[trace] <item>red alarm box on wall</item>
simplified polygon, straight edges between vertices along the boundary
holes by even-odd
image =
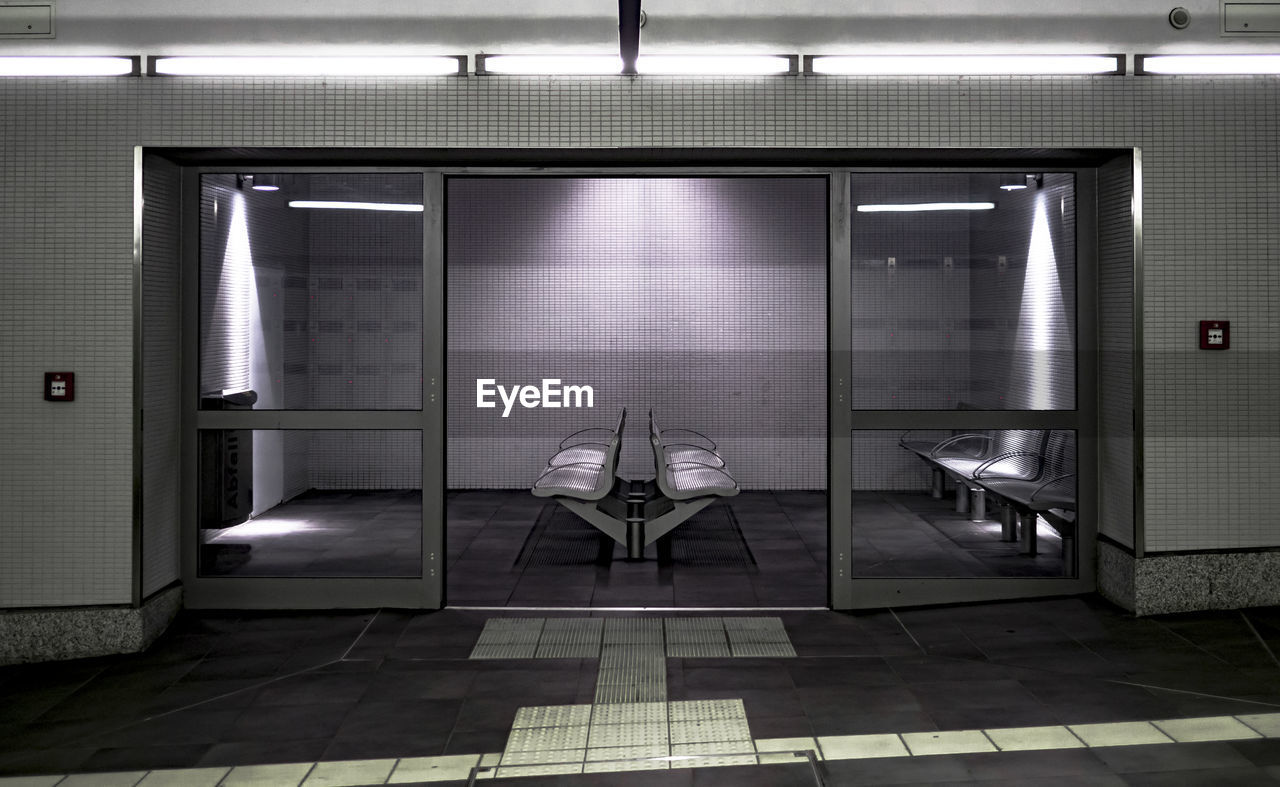
[[[44,377],[44,399],[48,401],[74,401],[74,373],[68,372],[45,372]]]
[[[1229,348],[1230,340],[1229,321],[1200,321],[1200,350],[1224,350]]]

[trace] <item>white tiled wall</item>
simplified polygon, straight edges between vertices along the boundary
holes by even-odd
[[[131,576],[132,201],[133,145],[540,147],[608,146],[957,147],[1139,146],[1144,153],[1146,500],[1146,546],[1150,551],[1280,545],[1280,527],[1267,492],[1280,457],[1280,410],[1275,407],[1280,327],[1272,305],[1280,271],[1272,262],[1280,236],[1279,92],[1274,78],[930,78],[917,80],[818,78],[597,78],[563,79],[475,77],[440,80],[236,79],[4,80],[0,87],[0,294],[0,412],[5,448],[0,459],[0,607],[128,602]],[[1234,349],[1215,355],[1195,350],[1197,319],[1231,319]],[[78,402],[54,406],[40,398],[41,371],[76,371]]]

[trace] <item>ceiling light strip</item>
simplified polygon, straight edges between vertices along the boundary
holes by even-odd
[[[388,203],[343,201],[293,200],[288,203],[289,208],[312,209],[363,210],[401,212],[423,212],[425,207],[421,204]]]
[[[1280,74],[1280,54],[1175,55],[1140,55],[1135,56],[1135,74],[1140,75],[1273,75]]]
[[[309,77],[413,77],[466,75],[466,56],[373,56],[367,57],[345,56],[318,57],[314,56],[225,56],[153,56],[148,59],[148,75],[155,76],[257,76],[269,77],[286,76]]]
[[[1032,55],[827,55],[805,56],[805,72],[811,74],[857,76],[945,76],[1124,75],[1127,62],[1124,54],[1090,55],[1068,54],[1058,55],[1036,54]]]
[[[698,76],[782,75],[799,73],[800,56],[796,55],[760,55],[738,54],[698,55],[661,54],[657,55],[641,55],[637,62],[637,72],[642,75]],[[521,55],[477,54],[476,59],[476,75],[529,75],[533,76],[570,75],[618,75],[622,73],[623,62],[620,56],[599,54],[571,55]]]
[[[942,202],[938,203],[879,204],[857,205],[856,212],[910,212],[949,211],[958,210],[963,211],[990,210],[996,207],[995,202]]]
[[[137,56],[2,56],[0,60],[0,76],[13,77],[84,76],[88,77],[107,76],[139,76],[141,72],[141,58]]]

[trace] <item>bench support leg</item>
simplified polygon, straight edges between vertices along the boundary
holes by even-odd
[[[971,495],[970,508],[970,521],[975,523],[985,521],[986,517],[986,506],[985,489],[978,488],[970,490]]]
[[[1012,542],[1017,540],[1017,514],[1013,506],[1007,503],[1003,503],[1000,510],[1001,532],[1001,541]]]
[[[1021,514],[1021,551],[1023,555],[1034,556],[1038,553],[1037,544],[1037,516],[1035,512],[1028,511]]]
[[[945,478],[944,474],[940,468],[934,467],[931,474],[931,497],[935,499],[943,499],[945,488]]]
[[[957,513],[968,513],[969,509],[969,490],[966,484],[962,481],[957,481],[955,491],[956,496],[955,501],[955,509]]]

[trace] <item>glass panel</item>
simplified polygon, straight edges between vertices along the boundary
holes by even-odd
[[[904,433],[887,430],[854,430],[852,436],[852,542],[854,577],[1070,577],[1075,575],[1076,485],[1076,433],[1069,430],[915,430]]]
[[[201,576],[272,577],[417,577],[421,575],[422,511],[420,430],[206,430],[200,432],[200,505],[199,572]]]
[[[417,174],[207,174],[201,178],[200,293],[201,409],[417,409],[421,407],[422,309],[422,177]]]
[[[855,173],[852,177],[853,204],[851,285],[852,345],[852,409],[1070,410],[1075,408],[1075,175],[1068,173]]]

